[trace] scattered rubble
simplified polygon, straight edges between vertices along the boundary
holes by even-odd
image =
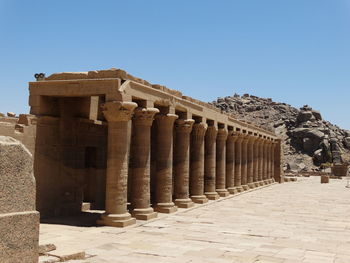
[[[235,94],[231,96],[219,98],[211,104],[225,112],[234,114],[237,118],[257,125],[274,132],[283,139],[284,143],[285,163],[284,169],[295,172],[305,171],[319,171],[321,163],[332,163],[341,164],[350,160],[350,131],[344,130],[326,120],[323,120],[321,113],[306,105],[299,109],[285,103],[274,102],[269,98],[260,98],[252,95],[246,94],[242,96]]]

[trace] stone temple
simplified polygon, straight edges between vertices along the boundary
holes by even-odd
[[[200,203],[275,182],[283,182],[283,175],[281,169],[281,141],[272,133],[223,113],[210,105],[183,95],[179,92],[136,78],[119,69],[73,73],[56,73],[46,78],[29,84],[31,113],[37,117],[37,133],[35,147],[34,170],[37,187],[37,209],[43,217],[66,215],[73,215],[81,212],[83,202],[91,203],[91,208],[105,210],[98,223],[102,225],[122,227],[135,223],[136,219],[147,220],[156,217],[157,213],[173,213],[178,207],[185,208],[192,207],[194,203]]]

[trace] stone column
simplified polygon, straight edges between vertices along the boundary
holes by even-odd
[[[258,180],[259,186],[263,186],[264,184],[263,180],[264,172],[264,143],[263,139],[259,138],[258,141],[258,150],[259,154],[258,164]]]
[[[160,114],[156,115],[155,119],[156,131],[156,161],[155,182],[155,211],[162,213],[172,213],[178,210],[172,200],[173,176],[172,177],[173,167],[173,138],[174,122],[178,117],[177,115],[168,113],[170,114]]]
[[[283,151],[282,147],[281,139],[277,139],[276,142],[274,153],[274,178],[276,182],[282,183],[284,182],[284,178],[282,165],[283,161]]]
[[[188,208],[193,206],[194,204],[189,197],[189,159],[190,149],[189,151],[190,143],[190,135],[194,121],[193,119],[179,119],[175,121],[175,133],[174,148],[174,189],[175,203],[178,207],[183,208]]]
[[[267,140],[265,140],[264,143],[264,169],[263,180],[265,185],[268,184],[268,164],[269,160],[268,151],[269,144]]]
[[[250,189],[251,189],[255,188],[254,179],[254,143],[256,139],[257,138],[252,135],[248,137],[247,160],[247,184]]]
[[[151,126],[154,119],[154,115],[160,111],[155,108],[136,108],[133,120],[130,161],[130,201],[132,210],[132,214],[136,219],[143,220],[148,220],[157,217],[157,213],[150,206],[150,150]]]
[[[208,199],[213,200],[219,199],[219,196],[216,190],[216,146],[217,128],[214,126],[209,126],[207,129],[205,137],[205,168],[204,189],[204,193],[207,197]]]
[[[234,184],[237,191],[238,192],[242,192],[243,190],[242,186],[241,185],[241,167],[242,149],[242,144],[243,138],[241,134],[238,134],[237,141],[236,139],[235,146],[235,159],[234,178]]]
[[[254,186],[257,187],[259,186],[259,142],[258,137],[255,137],[255,140],[253,146],[253,178]]]
[[[98,221],[99,224],[120,227],[124,227],[135,223],[136,219],[131,217],[127,210],[127,184],[128,172],[129,138],[130,133],[129,124],[133,111],[137,104],[132,102],[124,102],[115,101],[105,103],[103,107],[103,113],[108,123],[108,137],[107,160],[106,183],[106,193],[105,212]]]
[[[249,188],[247,184],[248,165],[248,136],[246,135],[244,135],[242,143],[242,148],[241,167],[241,183],[244,191],[248,190]]]
[[[216,148],[216,191],[221,197],[225,197],[229,195],[229,193],[227,189],[226,188],[226,142],[228,134],[228,132],[226,128],[220,128],[218,131],[217,135]]]
[[[235,143],[237,139],[237,134],[233,131],[229,131],[227,140],[226,145],[226,187],[230,194],[235,194],[238,192],[234,185],[235,173]]]
[[[274,155],[276,144],[275,142],[272,142],[271,147],[271,169],[270,167],[271,171],[271,175],[270,177],[271,183],[274,183],[275,182],[274,177],[274,164],[275,160],[274,159]]]
[[[207,198],[204,194],[204,139],[207,128],[207,123],[195,123],[193,126],[191,135],[190,156],[190,195],[193,202],[201,204],[208,202]]]

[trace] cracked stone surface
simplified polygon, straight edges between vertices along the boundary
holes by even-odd
[[[47,224],[42,224],[40,242],[45,243],[54,243],[59,250],[84,251],[91,257],[78,262],[91,263],[114,262],[171,262],[281,262],[285,263],[300,262],[317,262],[350,263],[350,210],[349,201],[350,189],[345,188],[346,180],[332,179],[329,184],[320,184],[320,177],[298,178],[297,182],[277,184],[210,202],[204,205],[198,205],[190,209],[180,209],[177,213],[170,215],[162,215],[157,219],[145,223],[138,221],[137,225],[122,229],[107,227],[82,227]]]

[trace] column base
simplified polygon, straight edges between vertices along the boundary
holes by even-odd
[[[269,180],[267,179],[265,179],[264,182],[265,185],[268,185],[269,184]]]
[[[264,181],[260,181],[258,182],[260,186],[264,186]]]
[[[220,197],[217,192],[206,192],[204,193],[209,200],[216,200],[220,198]]]
[[[238,193],[240,193],[244,191],[243,187],[241,186],[237,186],[235,187]]]
[[[255,184],[253,183],[248,183],[248,187],[251,189],[254,189],[255,188]]]
[[[242,185],[243,190],[245,191],[249,190],[249,189],[248,185]]]
[[[259,187],[260,186],[259,182],[254,182],[255,187]]]
[[[155,207],[154,206],[154,211],[161,213],[173,213],[177,211],[177,206],[172,202],[170,203],[157,203]]]
[[[227,189],[229,193],[233,195],[238,193],[238,191],[236,187],[230,187]]]
[[[273,184],[274,183],[276,182],[274,178],[271,179]]]
[[[191,196],[191,198],[194,203],[203,204],[208,202],[208,200],[206,196],[204,195],[196,195],[198,196],[193,195],[195,196]]]
[[[216,191],[219,195],[221,197],[225,197],[229,196],[229,193],[227,189],[216,189]]]
[[[157,212],[154,212],[153,208],[141,208],[139,209],[135,209],[131,212],[132,216],[139,220],[148,220],[153,219],[157,217]]]
[[[194,206],[194,204],[190,198],[186,199],[175,199],[175,203],[177,207],[182,208],[189,208]]]
[[[126,214],[103,214],[99,220],[97,220],[97,224],[106,226],[119,227],[125,227],[136,223],[136,219],[131,217],[132,216],[128,213],[124,213]]]

